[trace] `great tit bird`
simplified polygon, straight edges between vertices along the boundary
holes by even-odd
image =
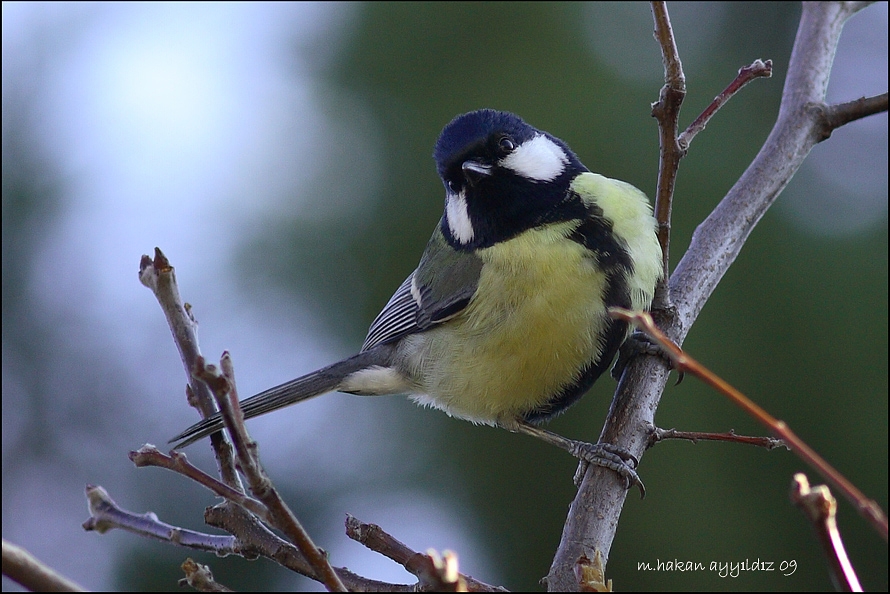
[[[579,452],[583,445],[535,426],[576,403],[608,367],[628,334],[627,323],[610,318],[607,308],[648,309],[662,270],[662,253],[656,237],[656,223],[646,196],[634,186],[590,172],[562,140],[535,128],[512,113],[483,109],[457,116],[441,132],[433,154],[445,191],[445,210],[415,270],[407,277],[372,323],[360,353],[241,401],[244,417],[251,418],[333,390],[360,395],[409,394],[417,403],[437,408],[454,417],[534,435],[597,464],[618,470],[625,478],[637,476],[624,463],[628,458],[603,445]],[[223,428],[218,414],[197,423],[172,439],[180,448]]]

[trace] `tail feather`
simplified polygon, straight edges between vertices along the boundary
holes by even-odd
[[[316,396],[336,390],[344,378],[355,372],[373,365],[385,364],[381,355],[385,355],[389,349],[382,346],[363,352],[260,393],[241,401],[240,406],[246,420]],[[217,413],[193,425],[167,442],[174,443],[173,449],[180,449],[223,428],[221,414]]]

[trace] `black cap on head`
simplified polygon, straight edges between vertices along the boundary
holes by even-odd
[[[433,155],[440,175],[444,177],[445,172],[455,159],[473,147],[484,143],[496,132],[504,133],[514,138],[519,144],[535,135],[538,131],[513,113],[488,109],[481,109],[457,116],[444,128],[437,141]]]

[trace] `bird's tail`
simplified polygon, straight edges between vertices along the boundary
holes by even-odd
[[[363,352],[260,393],[241,401],[240,406],[246,420],[337,389],[344,378],[357,371],[379,363],[382,347]],[[193,425],[167,442],[174,443],[174,449],[180,449],[223,428],[221,414],[217,413]]]

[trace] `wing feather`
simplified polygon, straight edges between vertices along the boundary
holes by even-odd
[[[483,261],[470,251],[458,251],[449,246],[438,226],[426,248],[418,268],[407,277],[372,323],[362,348],[364,352],[377,345],[395,340],[409,334],[416,333],[445,322],[461,312],[471,300],[476,291]]]
[[[361,350],[363,352],[378,344],[418,331],[417,322],[418,304],[410,292],[415,272],[412,272],[399,287],[372,323]]]

